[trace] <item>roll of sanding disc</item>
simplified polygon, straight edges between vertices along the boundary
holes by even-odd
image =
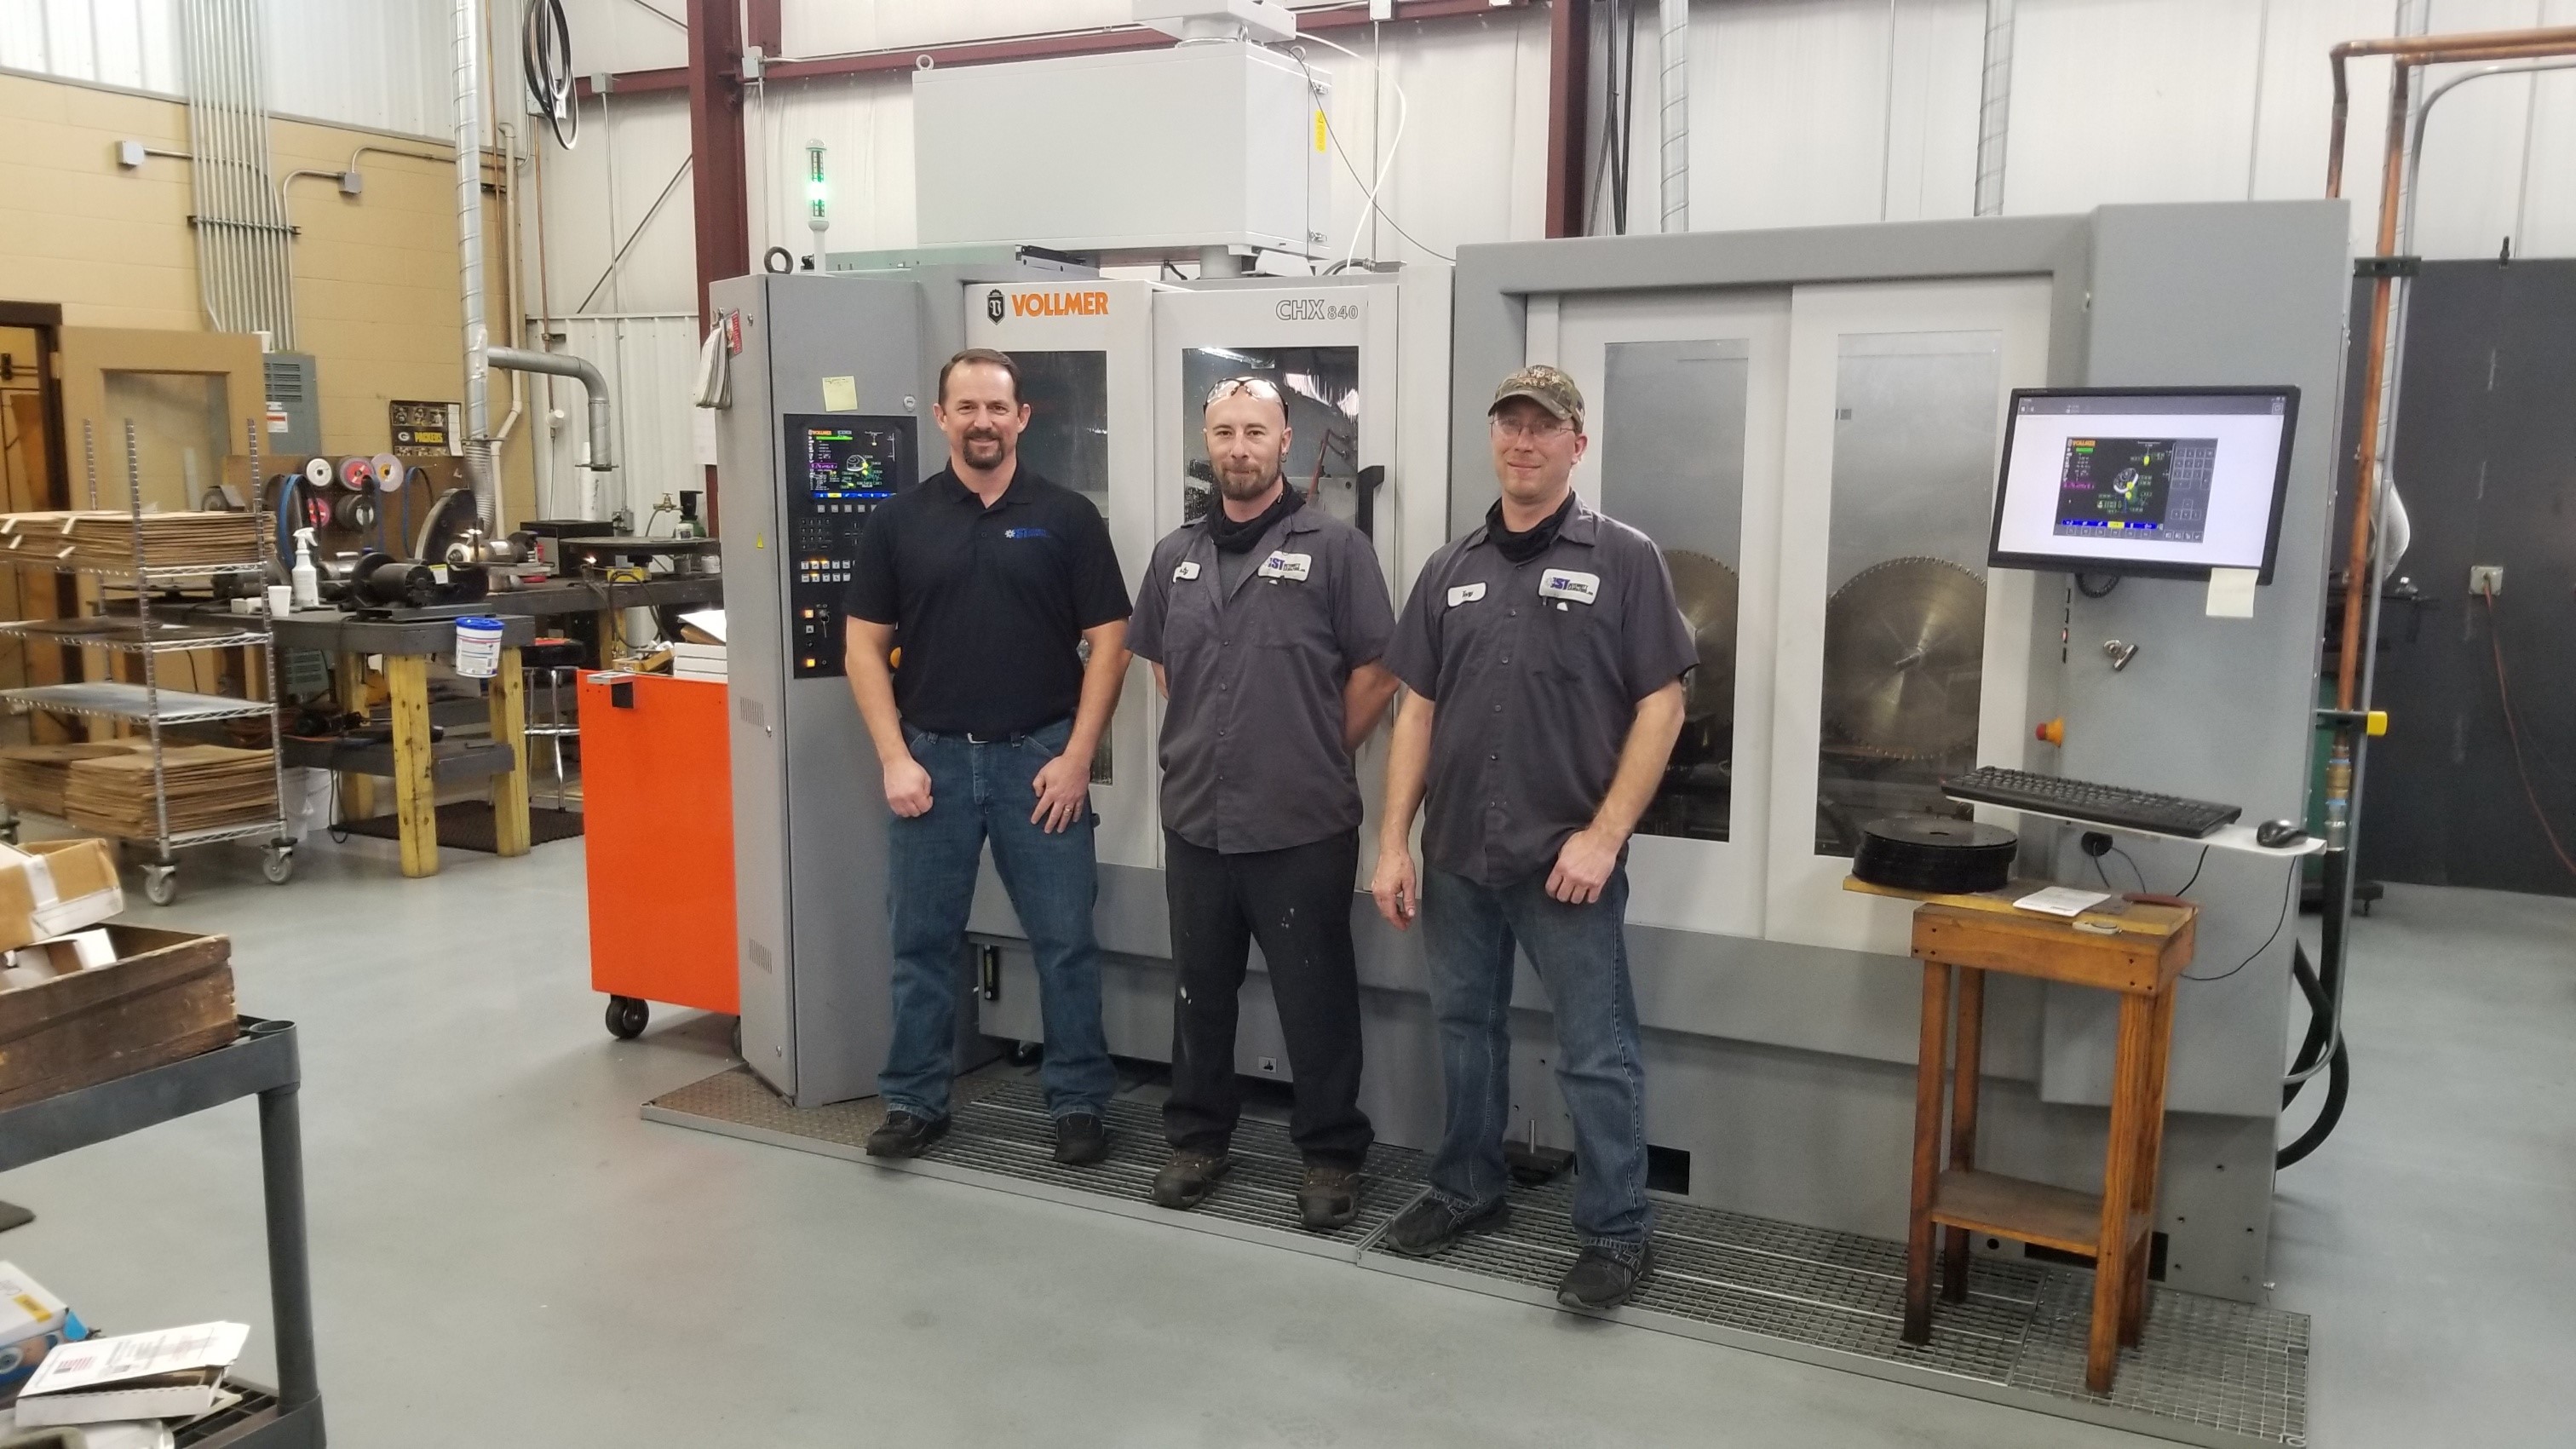
[[[1970,893],[1998,889],[2009,882],[2018,839],[2012,831],[1979,821],[1905,814],[1873,821],[1864,826],[1851,873],[1863,881],[1895,889],[1932,893]]]

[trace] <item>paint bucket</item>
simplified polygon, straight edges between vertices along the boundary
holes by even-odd
[[[497,672],[504,629],[501,619],[478,616],[465,616],[457,619],[454,667],[457,675],[474,678],[492,678]]]

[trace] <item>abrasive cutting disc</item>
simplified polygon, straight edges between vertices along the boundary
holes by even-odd
[[[335,477],[334,466],[329,458],[316,456],[308,460],[303,469],[303,476],[306,482],[315,487],[328,487]]]
[[[1932,758],[1973,746],[1977,738],[1985,606],[1985,583],[1967,569],[1937,558],[1910,557],[1881,562],[1853,577],[1828,600],[1825,625],[1823,705],[1826,726],[1833,737],[1901,757]]]
[[[1997,889],[2009,883],[2018,837],[2002,827],[1971,820],[1915,815],[1882,818],[1865,824],[1851,871],[1860,880],[1892,888],[1937,893],[1967,893]]]
[[[404,473],[404,466],[401,460],[394,455],[387,453],[373,456],[369,461],[375,485],[380,490],[391,490],[400,486]]]
[[[1705,554],[1677,549],[1665,554],[1679,609],[1692,633],[1699,660],[1686,688],[1686,720],[1695,723],[1715,717],[1731,718],[1735,692],[1738,609],[1738,578],[1732,569]]]

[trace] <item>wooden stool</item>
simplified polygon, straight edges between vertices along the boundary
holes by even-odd
[[[2009,902],[2033,888],[2024,886],[1986,895],[1929,897],[1914,911],[1912,945],[1924,971],[1903,1338],[1919,1345],[1930,1338],[1934,1224],[1943,1227],[1943,1295],[1954,1303],[1965,1299],[1971,1233],[2003,1237],[2094,1257],[2096,1271],[2085,1381],[2096,1394],[2110,1391],[2121,1345],[2137,1343],[2143,1321],[2149,1245],[2154,1220],[2175,985],[2193,955],[2196,906],[2141,903],[2067,919],[2017,910]],[[1977,1170],[1975,1158],[1985,972],[1992,970],[2117,991],[2121,1001],[2103,1194],[2097,1196]],[[1951,1078],[1948,1167],[1940,1165],[1945,1071]],[[1955,1065],[1945,1065],[1954,993],[1957,1009]]]

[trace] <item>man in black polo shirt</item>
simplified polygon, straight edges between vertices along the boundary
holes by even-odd
[[[890,822],[889,906],[894,1023],[887,1064],[877,1080],[888,1116],[865,1144],[870,1156],[914,1157],[946,1131],[964,934],[985,841],[1032,948],[1042,997],[1045,1084],[1059,1163],[1087,1165],[1107,1154],[1102,1115],[1115,1083],[1101,1020],[1101,984],[1092,920],[1097,877],[1088,786],[1094,752],[1111,718],[1124,668],[1128,598],[1104,521],[1090,501],[1019,466],[1015,445],[1029,418],[1011,358],[989,349],[967,349],[941,368],[935,417],[949,444],[949,466],[880,506],[863,535],[846,604],[846,672],[881,765]]]
[[[1376,727],[1397,685],[1379,661],[1395,624],[1384,580],[1367,537],[1305,501],[1280,472],[1292,435],[1276,384],[1249,375],[1220,382],[1207,398],[1202,426],[1218,494],[1206,517],[1163,538],[1140,586],[1131,639],[1169,698],[1160,738],[1169,918],[1177,976],[1172,1081],[1163,1119],[1174,1153],[1152,1184],[1155,1201],[1177,1209],[1197,1206],[1232,1165],[1228,1145],[1241,1109],[1234,1059],[1238,1000],[1253,939],[1260,942],[1289,1055],[1295,1092],[1290,1131],[1306,1167],[1297,1198],[1303,1227],[1332,1232],[1355,1216],[1360,1170],[1374,1134],[1357,1101],[1361,1069],[1359,1005],[1350,921],[1362,807],[1350,755]]]
[[[1503,1144],[1509,1110],[1508,1021],[1516,946],[1529,956],[1550,996],[1558,1044],[1557,1079],[1574,1128],[1578,1166],[1572,1220],[1582,1252],[1558,1290],[1564,1306],[1600,1310],[1624,1302],[1652,1270],[1639,1023],[1624,952],[1625,844],[1659,780],[1683,719],[1683,676],[1697,660],[1659,549],[1642,534],[1591,509],[1571,491],[1570,473],[1585,450],[1582,399],[1572,380],[1554,368],[1530,367],[1504,380],[1490,408],[1492,451],[1501,494],[1481,527],[1437,550],[1412,589],[1388,661],[1407,689],[1392,740],[1373,893],[1383,915],[1400,930],[1420,911],[1442,1057],[1447,1116],[1427,1195],[1389,1226],[1388,1246],[1421,1257],[1509,1221]],[[1418,884],[1406,837],[1428,782],[1424,878]]]

